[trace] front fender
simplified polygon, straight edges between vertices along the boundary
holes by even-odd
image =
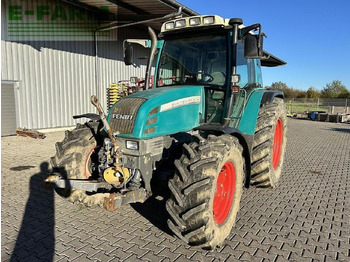
[[[249,188],[251,175],[251,162],[250,157],[252,144],[253,140],[252,141],[253,136],[251,135],[246,135],[242,134],[242,132],[236,128],[225,126],[223,126],[207,124],[208,125],[202,125],[197,128],[194,130],[198,130],[213,134],[218,135],[228,134],[237,138],[242,146],[243,148],[243,156],[245,160],[246,169],[245,186],[247,188]]]

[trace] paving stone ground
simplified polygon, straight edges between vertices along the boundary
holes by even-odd
[[[44,140],[37,140],[18,137],[1,137],[1,261],[160,261],[339,261],[350,261],[350,125],[289,119],[287,149],[283,171],[279,186],[274,189],[260,189],[250,188],[244,191],[236,225],[222,247],[210,252],[187,246],[172,235],[166,223],[167,214],[164,201],[151,198],[146,203],[129,205],[114,212],[109,212],[99,208],[86,209],[69,203],[52,192],[41,188],[40,184],[50,168],[48,163],[49,157],[54,155],[54,142],[63,140],[64,132],[48,133]]]

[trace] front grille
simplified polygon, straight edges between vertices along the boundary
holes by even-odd
[[[113,132],[118,132],[122,134],[132,134],[133,130],[136,119],[137,114],[140,107],[146,100],[145,98],[137,98],[129,97],[131,98],[126,97],[117,102],[114,107],[112,113],[110,121],[110,126]]]

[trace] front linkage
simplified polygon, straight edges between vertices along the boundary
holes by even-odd
[[[90,206],[97,204],[110,211],[115,210],[121,206],[130,203],[143,202],[147,199],[148,195],[145,189],[141,187],[141,178],[140,171],[136,169],[129,169],[124,166],[122,152],[119,146],[106,119],[106,116],[96,96],[91,96],[91,103],[97,108],[99,115],[88,116],[96,120],[99,119],[99,123],[93,122],[89,122],[84,125],[78,125],[73,131],[66,131],[66,135],[64,140],[56,144],[57,155],[51,159],[53,170],[52,174],[44,180],[44,184],[53,186],[59,194],[74,203],[80,203]],[[85,114],[79,117],[88,117]]]

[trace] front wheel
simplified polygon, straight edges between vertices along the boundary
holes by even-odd
[[[169,228],[180,238],[191,245],[200,246],[205,249],[213,249],[217,246],[221,245],[228,235],[235,223],[241,197],[243,184],[243,165],[242,148],[237,139],[228,135],[218,136],[209,136],[207,140],[203,139],[198,143],[194,142],[188,145],[186,143],[183,148],[183,154],[181,158],[175,161],[176,170],[174,178],[169,181],[169,187],[172,195],[167,202],[166,207],[170,215],[168,222]]]
[[[89,122],[83,125],[78,124],[76,128],[71,131],[66,131],[64,141],[56,143],[56,156],[51,158],[51,163],[54,173],[58,173],[62,177],[66,179],[87,179],[92,178],[96,179],[98,175],[98,171],[97,167],[98,163],[98,152],[102,137],[99,133],[99,123]],[[69,201],[69,202],[82,204],[86,206],[93,206],[97,205],[102,207],[104,198],[110,194],[96,193],[92,193],[90,194],[81,189],[73,190],[66,188],[56,188],[56,192],[61,196]]]

